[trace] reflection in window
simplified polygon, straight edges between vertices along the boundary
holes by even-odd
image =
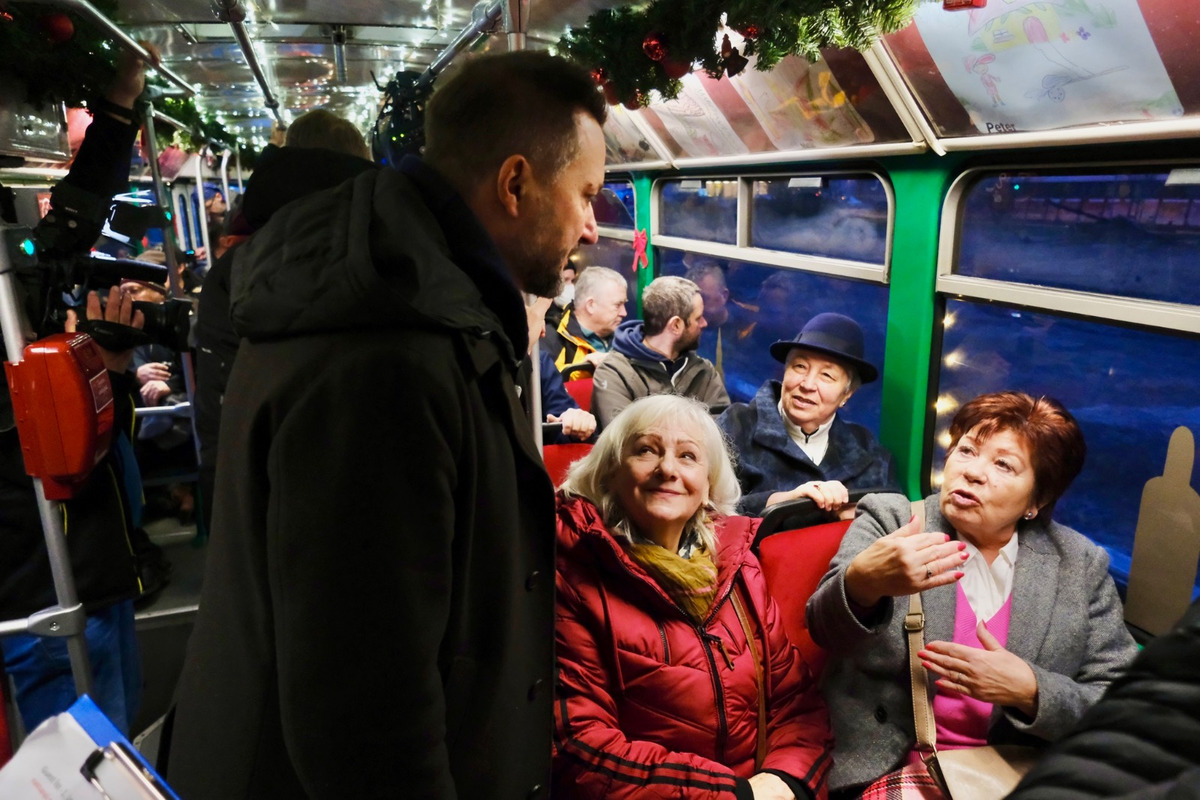
[[[795,56],[786,56],[768,71],[760,72],[752,64],[733,77],[711,78],[701,70],[684,77],[678,99],[655,103],[634,113],[653,130],[672,158],[697,158],[905,141],[910,138],[862,54],[852,49],[823,49],[821,59],[814,64]],[[740,46],[735,33],[733,46]]]
[[[968,301],[947,300],[938,390],[932,481],[935,489],[939,486],[950,419],[961,404],[982,393],[1009,389],[1058,398],[1077,418],[1088,444],[1085,468],[1054,511],[1056,519],[1097,541],[1110,553],[1114,576],[1123,587],[1127,580],[1142,490],[1147,480],[1162,474],[1167,445],[1173,430],[1181,424],[1200,434],[1200,344],[1195,337],[1170,335]],[[1192,488],[1200,487],[1200,479],[1193,473]]]
[[[723,243],[735,244],[737,236],[737,209],[738,179],[690,179],[665,181],[661,183],[660,217],[662,234]]]
[[[851,316],[864,328],[866,359],[883,370],[888,289],[880,285],[789,269],[729,261],[684,251],[656,248],[660,275],[686,275],[701,287],[708,325],[702,332],[698,353],[718,365],[733,402],[750,402],[763,382],[780,379],[783,366],[772,358],[768,350],[773,342],[793,339],[806,322],[818,313],[833,311]],[[847,419],[879,432],[881,380],[862,386],[846,407]]]
[[[984,173],[967,192],[957,272],[964,275],[1155,300],[1200,304],[1200,263],[1195,255],[1200,244],[1200,170],[1163,170],[1116,173]]]
[[[633,184],[628,181],[613,181],[605,183],[601,191],[593,201],[592,205],[597,224],[603,226],[630,229],[635,228],[635,201]]]
[[[606,164],[634,164],[647,161],[657,160],[661,158],[631,120],[629,111],[620,106],[609,106],[607,119],[603,129],[606,147]]]
[[[795,176],[753,181],[751,246],[796,253],[864,261],[884,265],[889,204],[886,189],[878,177],[871,175],[848,176]]]
[[[605,266],[618,272],[628,280],[629,314],[634,312],[638,281],[633,265],[633,253],[630,242],[601,236],[595,245],[581,245],[569,258],[579,272],[587,266]]]

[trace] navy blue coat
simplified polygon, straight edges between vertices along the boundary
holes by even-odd
[[[883,487],[900,492],[891,453],[879,443],[867,428],[835,417],[829,433],[829,445],[821,464],[817,466],[789,436],[778,408],[781,390],[781,382],[772,380],[762,386],[751,403],[735,403],[717,419],[718,426],[730,438],[737,456],[737,475],[744,495],[738,507],[739,514],[761,516],[769,496],[775,492],[790,490],[807,481],[840,481],[850,490]]]

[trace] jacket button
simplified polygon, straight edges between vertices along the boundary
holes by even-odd
[[[532,591],[540,585],[541,579],[541,573],[537,570],[533,570],[527,577],[525,583],[525,587],[528,591]]]
[[[527,693],[528,699],[531,702],[535,701],[540,693],[545,684],[544,679],[539,678],[531,685]]]
[[[886,708],[880,704],[874,711],[874,717],[878,723],[886,723],[888,719],[888,714]]]
[[[526,796],[527,800],[534,800],[543,796],[543,786],[539,784],[535,784],[528,792]]]

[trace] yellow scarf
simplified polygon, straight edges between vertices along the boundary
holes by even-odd
[[[656,544],[632,543],[629,547],[630,555],[635,562],[642,566],[688,617],[698,624],[706,620],[716,595],[717,568],[708,550],[700,546],[693,550],[690,559],[686,559]]]

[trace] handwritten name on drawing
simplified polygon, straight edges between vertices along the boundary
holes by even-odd
[[[986,133],[1013,133],[1017,132],[1016,126],[1010,123],[986,123]]]

